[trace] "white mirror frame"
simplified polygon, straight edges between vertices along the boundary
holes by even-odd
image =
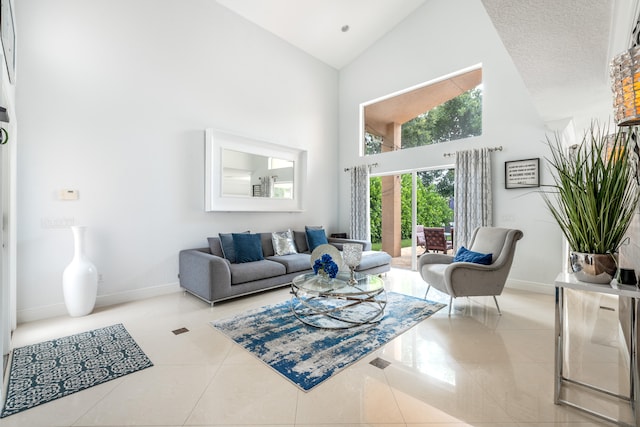
[[[306,184],[307,154],[305,150],[275,144],[213,129],[205,129],[205,211],[234,211],[257,212],[261,211],[284,212],[300,212],[304,211],[303,198]],[[294,195],[292,199],[282,199],[259,197],[237,196],[223,196],[222,191],[222,152],[226,149],[294,161]]]

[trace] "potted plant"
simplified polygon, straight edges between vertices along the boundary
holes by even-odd
[[[560,136],[556,133],[554,139],[546,138],[552,154],[548,160],[554,181],[542,194],[546,204],[568,241],[570,249],[570,265],[578,280],[596,283],[609,283],[615,275],[617,267],[617,252],[624,239],[635,212],[640,193],[636,176],[637,160],[633,160],[631,146],[631,132],[620,129],[611,135],[607,126],[603,127],[596,122],[592,122],[590,129],[586,131],[580,145],[569,148],[563,146]]]

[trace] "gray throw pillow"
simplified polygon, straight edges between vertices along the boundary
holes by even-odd
[[[293,235],[292,231],[290,229],[282,232],[272,232],[272,241],[275,255],[280,256],[289,254],[293,254],[297,253],[296,247],[294,242]]]

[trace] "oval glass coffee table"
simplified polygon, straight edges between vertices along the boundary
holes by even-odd
[[[383,317],[386,304],[386,296],[383,280],[377,276],[355,273],[356,284],[349,284],[350,273],[340,272],[335,279],[329,279],[313,273],[302,274],[294,278],[291,285],[292,289],[291,308],[295,316],[302,322],[313,327],[329,329],[342,329],[376,323]]]

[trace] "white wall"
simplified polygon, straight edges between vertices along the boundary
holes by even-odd
[[[372,173],[381,173],[448,165],[453,164],[452,157],[444,158],[442,153],[471,148],[503,146],[505,150],[493,154],[494,225],[522,229],[525,238],[519,243],[510,278],[517,281],[540,283],[551,283],[561,267],[561,233],[536,192],[528,190],[504,190],[504,161],[545,157],[547,149],[544,144],[545,128],[521,79],[480,2],[457,0],[430,0],[352,63],[340,71],[340,166],[345,167],[363,163],[379,163]],[[481,63],[483,71],[483,132],[481,136],[461,141],[360,158],[358,154],[360,104],[440,77]],[[349,175],[340,174],[340,223],[347,228],[349,221]],[[550,183],[550,177],[543,166],[542,182]]]
[[[142,295],[150,288],[176,290],[179,249],[206,246],[206,237],[225,232],[250,229],[255,232],[302,227],[306,224],[324,224],[330,232],[337,228],[337,118],[338,72],[209,0],[172,1],[168,0],[20,0],[16,6],[20,30],[17,105],[21,123],[18,157],[18,283],[17,304],[20,320],[64,313],[61,283],[62,271],[72,258],[73,246],[71,232],[58,224],[87,224],[87,249],[104,280],[98,290],[100,303]],[[306,198],[306,213],[204,213],[204,128],[211,127],[309,150],[308,182],[322,184],[315,196]],[[58,201],[56,193],[65,188],[79,189],[78,201]]]

